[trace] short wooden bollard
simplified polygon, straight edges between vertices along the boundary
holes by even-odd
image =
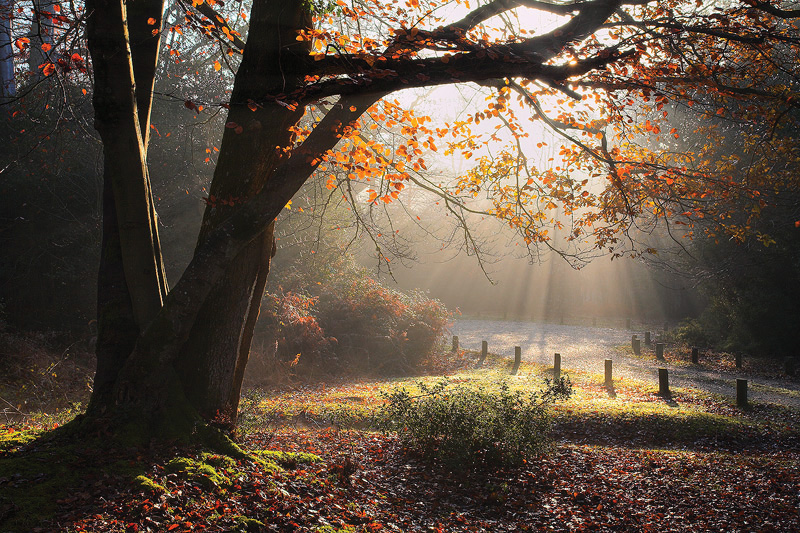
[[[670,397],[668,374],[668,369],[664,368],[658,368],[659,382],[659,395],[663,397]]]
[[[736,383],[736,403],[737,407],[741,408],[745,408],[748,404],[747,395],[747,385],[748,383],[746,379],[737,378]]]
[[[486,358],[488,353],[488,343],[485,339],[484,341],[482,341],[481,353],[480,358],[477,364],[477,367],[481,367],[485,361]]]
[[[459,347],[459,337],[454,335],[452,338],[452,347],[451,351],[456,352],[458,351]]]
[[[651,333],[650,331],[646,331],[644,335],[644,343],[647,347],[648,346],[651,344]]]
[[[521,347],[517,346],[515,348],[515,359],[513,367],[511,373],[511,375],[516,375],[519,369],[519,367],[521,363]]]
[[[554,353],[554,359],[553,374],[554,380],[560,379],[561,369],[561,357],[560,353]]]
[[[610,359],[605,359],[605,387],[609,390],[613,389],[613,361]]]
[[[691,362],[694,364],[698,364],[699,360],[699,349],[696,347],[692,347],[691,358]]]
[[[742,369],[742,355],[741,353],[737,353],[736,355],[735,353],[735,367],[740,369],[741,367]]]
[[[635,334],[632,338],[631,342],[632,346],[632,349],[635,355],[640,355],[641,351],[641,342]]]
[[[664,360],[664,343],[656,343],[655,348],[655,355],[657,360]]]

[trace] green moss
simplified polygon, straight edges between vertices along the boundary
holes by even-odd
[[[17,430],[13,428],[2,425],[0,425],[0,452],[6,452],[28,444],[41,435],[41,430],[34,429],[22,430]]]
[[[183,475],[188,480],[198,483],[207,489],[220,488],[226,488],[231,485],[230,477],[202,459],[198,461],[190,458],[182,457],[171,459],[165,466],[165,471],[169,473],[174,473]],[[214,461],[218,464],[225,464],[221,456],[212,455],[211,457],[215,457]],[[230,460],[235,467],[235,461],[230,458],[226,458]]]
[[[272,462],[282,467],[291,469],[295,468],[300,464],[311,464],[323,461],[319,456],[310,453],[302,452],[289,452],[266,450],[257,450],[252,453],[260,459]]]
[[[238,531],[256,531],[260,530],[265,527],[264,523],[256,519],[249,518],[244,516],[235,516],[234,519],[235,524]]]
[[[225,455],[203,452],[200,457],[202,462],[216,468],[224,468],[229,469],[237,467],[237,462],[231,457]]]
[[[59,508],[58,501],[72,496],[77,492],[84,492],[86,486],[109,475],[119,475],[120,471],[116,469],[116,463],[124,463],[125,471],[124,476],[130,475],[129,480],[144,472],[142,465],[131,461],[122,461],[101,447],[99,443],[85,439],[81,441],[70,437],[71,432],[66,428],[42,433],[26,449],[0,452],[0,478],[5,480],[2,485],[2,507],[4,511],[11,510],[0,523],[0,531],[29,531],[41,526],[54,517]],[[28,440],[26,435],[21,440]],[[18,438],[12,436],[12,441]]]
[[[134,478],[134,485],[140,490],[147,493],[155,495],[156,494],[163,494],[167,492],[166,488],[162,485],[155,482],[151,479],[143,475],[139,475]]]

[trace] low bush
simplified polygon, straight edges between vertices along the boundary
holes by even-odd
[[[404,388],[385,395],[387,401],[378,414],[378,425],[384,432],[396,432],[406,449],[429,459],[435,459],[451,467],[468,464],[490,466],[516,466],[544,451],[548,445],[551,425],[550,405],[557,400],[564,399],[571,394],[571,383],[563,378],[548,383],[541,393],[526,393],[511,390],[504,382],[497,391],[489,391],[482,387],[453,386],[445,379],[432,386],[419,383],[419,394],[413,395]]]

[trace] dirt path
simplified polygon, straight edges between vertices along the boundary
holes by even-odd
[[[629,345],[632,331],[620,329],[512,321],[493,321],[464,319],[457,320],[451,330],[453,335],[458,335],[461,347],[465,349],[480,350],[482,340],[488,341],[489,352],[513,357],[515,345],[521,347],[523,360],[553,365],[553,353],[561,353],[563,370],[575,369],[602,374],[604,359],[612,359],[614,363],[614,375],[653,381],[657,383],[659,366],[669,368],[670,385],[680,387],[692,387],[732,398],[736,396],[735,378],[746,378],[749,382],[748,398],[754,402],[777,404],[800,409],[800,382],[783,379],[775,379],[749,373],[745,371],[732,372],[677,366],[673,364],[626,356],[619,347]]]

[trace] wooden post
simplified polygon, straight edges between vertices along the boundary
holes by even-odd
[[[735,367],[741,369],[742,367],[742,355],[741,353],[737,353],[736,355],[735,353]]]
[[[694,364],[698,364],[699,360],[699,349],[696,347],[692,347],[691,356],[691,362]]]
[[[481,353],[480,358],[476,366],[481,367],[485,361],[486,358],[488,353],[488,342],[485,340],[482,341]]]
[[[511,375],[516,375],[518,371],[519,367],[521,363],[521,347],[517,346],[515,348],[515,359],[513,367],[511,373]]]
[[[454,335],[452,339],[452,350],[450,351],[457,352],[459,348],[459,337]]]
[[[736,403],[737,407],[741,408],[745,408],[748,404],[747,395],[747,387],[748,383],[746,379],[736,378],[736,392],[737,390]]]
[[[658,368],[659,382],[659,395],[663,397],[670,397],[668,374],[668,370],[665,368]]]
[[[554,380],[560,379],[561,369],[561,357],[560,353],[554,353],[554,361],[553,374]]]
[[[613,373],[612,367],[613,363],[611,359],[605,359],[605,387],[609,390],[613,389],[613,376],[612,371]]]
[[[659,360],[664,360],[664,343],[656,343],[655,347],[655,351],[656,359]]]
[[[644,343],[647,347],[648,346],[651,344],[651,333],[650,331],[646,331],[644,335]]]
[[[632,342],[632,348],[635,355],[640,355],[641,351],[641,343],[637,336],[633,334],[631,344]]]

